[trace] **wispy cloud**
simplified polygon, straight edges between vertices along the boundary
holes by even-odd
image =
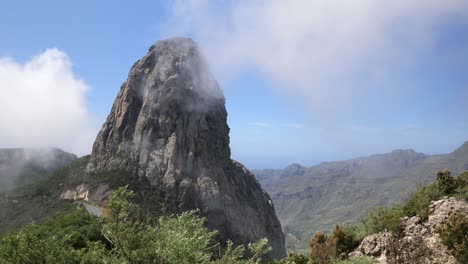
[[[434,50],[441,33],[440,29],[446,22],[458,20],[468,22],[468,0],[392,0],[361,0],[351,1],[329,0],[299,0],[285,1],[281,0],[259,1],[242,0],[235,1],[181,0],[174,2],[168,23],[164,25],[168,35],[180,34],[193,36],[205,50],[212,66],[219,73],[235,73],[249,67],[254,67],[264,73],[282,89],[300,97],[317,118],[328,118],[348,112],[350,106],[360,102],[365,103],[365,95],[376,90],[388,89],[389,85],[397,75],[413,66],[420,57],[427,57]],[[400,88],[395,84],[391,89],[402,96],[408,94],[408,87]]]
[[[271,127],[280,128],[287,128],[300,129],[305,127],[305,125],[301,123],[279,123],[261,122],[249,122],[248,125],[251,126],[267,128],[273,128]]]
[[[265,122],[249,122],[248,124],[249,126],[262,127],[273,127],[273,124]]]
[[[305,127],[305,125],[301,123],[284,123],[279,125],[282,127],[291,128],[300,129]]]

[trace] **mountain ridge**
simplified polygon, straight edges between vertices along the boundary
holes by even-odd
[[[404,150],[397,149],[388,153],[371,155],[352,159],[332,162],[323,162],[314,166],[306,167],[294,163],[282,169],[270,169],[253,171],[266,191],[270,194],[274,202],[287,239],[287,248],[294,250],[307,248],[308,238],[318,231],[329,231],[335,223],[355,222],[366,214],[369,209],[378,206],[384,206],[404,200],[415,188],[429,183],[435,180],[435,171],[449,168],[455,174],[468,170],[468,142],[465,143],[450,153],[446,154],[428,155],[410,149]]]
[[[6,191],[13,188],[36,180],[56,170],[69,164],[78,158],[75,154],[69,153],[57,148],[7,148],[3,149],[0,149],[0,191]]]

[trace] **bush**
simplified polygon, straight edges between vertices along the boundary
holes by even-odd
[[[311,238],[310,243],[310,263],[313,264],[326,264],[331,262],[331,258],[334,256],[328,243],[328,237],[324,234],[319,232],[315,234],[313,238]]]
[[[429,206],[431,201],[439,200],[440,198],[444,196],[440,189],[436,183],[423,187],[416,192],[403,206],[403,211],[406,216],[419,216],[422,220],[426,220],[428,217],[429,211]]]
[[[317,263],[330,263],[336,259],[342,259],[346,258],[347,254],[353,250],[359,245],[359,241],[355,239],[354,233],[350,232],[350,228],[342,228],[337,224],[332,233],[329,237],[322,233],[316,233],[314,237],[310,241],[310,259],[312,264]]]
[[[121,187],[112,193],[108,206],[108,212],[104,218],[99,219],[91,215],[82,208],[68,213],[63,213],[45,221],[39,225],[30,225],[17,232],[8,235],[0,239],[0,263],[135,263],[186,264],[191,263],[248,264],[259,263],[264,255],[271,250],[266,239],[243,246],[235,246],[229,241],[224,254],[216,259],[213,253],[220,246],[212,241],[217,232],[209,230],[204,226],[206,219],[198,216],[199,211],[189,211],[176,216],[161,216],[158,222],[148,218],[142,218],[134,213],[139,211],[138,207],[130,201],[134,194],[125,187]],[[247,260],[244,255],[251,255]]]
[[[455,179],[451,176],[451,172],[449,170],[445,170],[443,171],[439,171],[436,173],[437,185],[439,189],[444,195],[448,195],[453,193],[453,191],[457,188]]]
[[[406,216],[419,216],[422,220],[426,220],[428,217],[428,210],[431,201],[439,200],[444,196],[454,196],[463,199],[468,200],[468,172],[464,172],[457,177],[456,178],[452,177],[449,170],[437,171],[437,182],[421,188],[404,204],[403,211]]]
[[[69,213],[63,213],[46,220],[41,225],[30,225],[17,232],[11,233],[3,237],[0,241],[0,263],[79,263],[83,259],[88,259],[88,263],[102,263],[102,253],[106,246],[105,241],[101,234],[101,223],[82,208]],[[93,262],[93,256],[101,256],[98,260]]]
[[[447,222],[445,226],[438,230],[443,243],[447,246],[452,253],[455,258],[461,263],[468,263],[468,221],[465,215],[460,212],[456,211],[451,213]]]
[[[355,239],[355,237],[353,233],[348,231],[348,230],[340,228],[337,224],[330,239],[330,244],[332,248],[335,252],[334,253],[336,257],[341,258],[343,254],[345,254],[349,253],[353,250],[359,245],[359,241]]]
[[[377,208],[369,212],[367,216],[362,220],[363,225],[365,229],[368,234],[386,231],[391,232],[397,234],[401,233],[400,220],[404,215],[403,208],[399,205],[395,205],[388,208]]]
[[[455,181],[456,181],[456,186],[457,186],[454,192],[455,192],[455,196],[458,198],[463,199],[466,201],[468,201],[468,172],[464,172],[457,177]]]
[[[290,253],[287,258],[278,261],[274,261],[269,264],[308,264],[309,262],[308,258],[305,256],[301,254],[295,253]]]

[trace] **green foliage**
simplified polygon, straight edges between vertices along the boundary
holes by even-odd
[[[464,172],[454,179],[451,175],[449,170],[437,171],[437,182],[421,188],[405,203],[403,207],[404,215],[409,216],[419,216],[422,220],[426,220],[429,214],[428,209],[431,201],[439,200],[444,196],[454,196],[463,199],[468,200],[468,172]]]
[[[262,259],[263,256],[272,250],[272,249],[268,244],[268,239],[264,238],[254,243],[250,243],[248,244],[248,248],[252,257],[245,263],[260,263]]]
[[[103,226],[104,233],[113,246],[113,257],[127,263],[187,263],[210,263],[214,257],[213,252],[218,245],[212,243],[217,232],[208,230],[205,226],[206,219],[198,217],[199,211],[188,211],[176,216],[161,216],[155,226],[151,225],[152,221],[139,221],[142,219],[132,217],[131,213],[136,206],[129,201],[135,194],[126,187],[121,187],[112,193],[109,204],[109,221]],[[264,255],[271,250],[266,239],[262,239],[255,243],[250,243],[247,247],[252,257],[248,259],[243,259],[246,250],[243,245],[235,247],[232,242],[228,242],[224,254],[214,263],[259,263]]]
[[[229,264],[236,264],[242,261],[242,260],[245,250],[244,246],[239,246],[235,247],[232,241],[228,241],[227,244],[225,251],[221,258],[216,261],[216,263]]]
[[[404,204],[403,209],[405,216],[419,216],[423,220],[427,220],[429,212],[428,209],[431,201],[437,200],[441,198],[443,194],[440,189],[436,183],[423,187],[420,189]]]
[[[281,260],[271,262],[270,264],[307,264],[309,263],[309,259],[305,256],[301,254],[295,253],[290,253],[287,257]]]
[[[311,239],[310,244],[310,259],[312,264],[333,263],[331,262],[337,259],[344,259],[348,253],[355,249],[359,244],[359,240],[356,239],[355,235],[350,228],[342,228],[337,224],[331,235],[327,236],[322,233],[318,233]]]
[[[467,217],[461,212],[456,211],[451,213],[447,222],[445,226],[438,230],[443,243],[446,245],[455,257],[461,263],[468,263],[468,224]]]
[[[468,172],[465,172],[461,174],[455,179],[456,183],[456,188],[454,192],[455,193],[454,196],[458,198],[463,199],[466,201],[468,201]]]
[[[439,171],[436,173],[437,185],[439,189],[444,195],[448,195],[453,193],[453,191],[457,188],[455,179],[451,176],[451,172],[449,170],[445,170],[443,171]]]
[[[262,263],[262,259],[265,254],[272,250],[268,244],[268,240],[265,238],[253,243],[249,243],[247,247],[248,248],[248,252],[246,252],[245,247],[242,245],[235,247],[231,241],[228,241],[226,249],[223,255],[219,259],[209,263],[228,264],[253,264]],[[247,254],[251,256],[250,258],[243,258]]]
[[[207,230],[204,225],[206,219],[204,218],[197,217],[198,211],[189,211],[183,213],[177,217],[161,217],[157,228],[155,237],[157,252],[167,263],[207,263],[210,261],[212,254],[210,251],[213,238],[217,232]]]
[[[404,216],[404,213],[401,206],[397,205],[387,208],[377,208],[369,212],[368,214],[362,221],[364,228],[368,234],[380,232],[384,231],[388,231],[397,234],[401,232],[400,223],[400,218]]]
[[[342,228],[344,232],[349,233],[353,238],[355,244],[356,242],[356,248],[362,240],[369,234],[368,230],[366,230],[366,228],[363,223],[358,223],[360,224],[352,225],[345,225],[341,226],[341,230]]]
[[[53,218],[48,219],[39,225],[30,225],[17,232],[9,234],[1,238],[0,243],[0,263],[79,263],[83,259],[89,259],[87,263],[102,263],[102,258],[93,262],[93,256],[100,256],[106,247],[105,240],[101,235],[101,225],[98,220],[81,208],[72,212],[59,214]]]
[[[128,263],[193,264],[217,263],[224,264],[249,264],[260,263],[264,255],[271,250],[267,239],[262,239],[255,243],[251,243],[246,246],[234,246],[232,242],[228,242],[224,252],[218,259],[213,254],[219,245],[213,243],[213,239],[217,232],[208,230],[205,226],[206,219],[198,216],[199,211],[188,211],[176,216],[160,216],[157,222],[147,218],[142,218],[137,215],[138,207],[130,201],[136,195],[125,187],[120,187],[110,195],[106,217],[99,219],[91,215],[82,208],[69,212],[59,214],[52,218],[44,220],[40,225],[30,225],[17,232],[11,233],[0,239],[0,263]],[[252,256],[246,259],[246,255]]]
[[[326,264],[331,262],[331,258],[333,257],[333,254],[331,249],[328,243],[328,237],[324,234],[319,232],[315,234],[313,238],[310,241],[310,263],[313,264]]]
[[[339,257],[344,253],[346,254],[350,252],[354,249],[359,245],[359,241],[356,239],[354,234],[347,229],[344,229],[337,225],[336,226],[330,239],[331,241],[330,240],[331,245],[334,250],[337,257]]]

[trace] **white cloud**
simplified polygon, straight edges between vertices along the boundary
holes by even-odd
[[[49,49],[24,63],[18,62],[10,58],[0,58],[0,147],[59,147],[80,155],[89,153],[97,130],[86,106],[85,94],[89,89],[88,85],[74,75],[69,57],[63,52],[57,49]]]
[[[391,86],[392,80],[402,72],[411,69],[419,58],[429,55],[434,49],[442,27],[451,20],[468,22],[468,0],[358,0],[352,1],[330,0],[280,0],[258,1],[245,0],[235,1],[184,0],[176,1],[172,8],[171,20],[163,26],[169,29],[167,35],[191,35],[200,43],[217,74],[232,74],[250,67],[254,67],[267,75],[284,90],[300,97],[316,116],[326,115],[327,118],[340,112],[345,112],[349,106],[358,103],[365,103],[365,94],[387,89],[386,93],[407,94],[408,87]]]

